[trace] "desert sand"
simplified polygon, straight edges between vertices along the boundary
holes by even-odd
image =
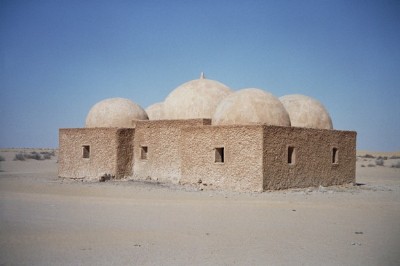
[[[399,162],[399,153],[388,154],[368,152],[358,152],[357,167],[357,186],[311,188],[257,193],[242,193],[210,190],[205,186],[202,190],[192,187],[131,181],[85,182],[57,178],[57,156],[47,160],[12,161],[19,150],[1,150],[0,155],[6,160],[0,162],[0,265],[400,265],[400,168],[391,167]],[[388,157],[382,166],[375,166],[376,158],[366,158],[365,154]]]

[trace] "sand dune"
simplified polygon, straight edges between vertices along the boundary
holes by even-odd
[[[0,162],[0,265],[400,265],[400,168],[392,168],[400,159],[386,159],[383,166],[376,166],[376,158],[364,158],[366,154],[391,157],[400,153],[387,154],[368,152],[358,152],[357,169],[357,186],[300,189],[262,193],[241,193],[206,190],[202,191],[189,187],[128,181],[97,183],[85,183],[57,178],[57,157],[46,160],[13,161],[16,150],[2,150],[0,154],[6,160]]]

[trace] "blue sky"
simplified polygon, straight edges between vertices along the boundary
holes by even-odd
[[[198,78],[202,70],[208,78],[217,80],[236,90],[248,87],[261,88],[278,96],[296,93],[308,95],[321,101],[329,111],[336,129],[358,131],[358,149],[388,151],[400,150],[400,1],[251,1],[207,1],[133,1],[39,1],[0,0],[0,124],[0,147],[58,147],[58,128],[71,127],[83,127],[86,115],[94,104],[106,98],[121,97],[129,98],[143,107],[163,100],[169,92],[184,82]]]

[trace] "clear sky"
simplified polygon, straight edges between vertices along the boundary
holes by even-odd
[[[358,131],[357,149],[388,151],[400,150],[400,1],[359,1],[353,0],[277,1],[255,0],[229,1],[208,0],[156,1],[98,1],[92,0],[38,1],[0,0],[0,123],[0,147],[58,147],[58,128],[83,127],[86,115],[93,105],[103,99],[113,97],[129,98],[144,108],[153,103],[163,101],[170,91],[185,82],[199,77],[202,70],[208,78],[217,80],[236,90],[249,87],[262,88],[278,97],[288,94],[304,94],[320,100],[329,111],[336,129]]]

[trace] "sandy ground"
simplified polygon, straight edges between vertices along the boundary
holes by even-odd
[[[259,193],[241,193],[214,191],[198,191],[193,188],[128,181],[97,183],[85,183],[57,178],[57,164],[55,156],[50,160],[13,161],[16,150],[3,150],[0,154],[7,160],[0,163],[0,265],[400,265],[400,168],[392,168],[400,159],[387,159],[384,166],[366,166],[374,164],[375,159],[359,157],[357,163],[357,186],[293,190]]]

